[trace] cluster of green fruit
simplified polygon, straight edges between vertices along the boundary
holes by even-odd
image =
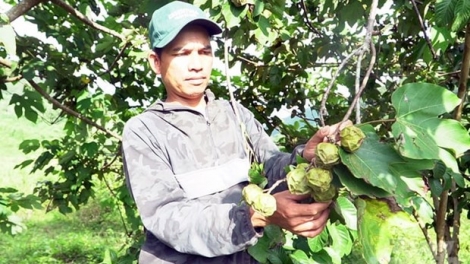
[[[300,195],[309,194],[317,202],[323,202],[332,200],[336,198],[338,191],[334,184],[332,184],[333,176],[332,169],[334,165],[340,163],[339,147],[348,153],[352,153],[359,149],[366,135],[357,126],[349,126],[340,131],[340,138],[339,145],[331,142],[323,142],[318,144],[315,150],[315,158],[311,164],[305,163],[301,163],[291,168],[286,177],[288,188],[291,193]],[[276,211],[276,201],[274,197],[255,184],[249,184],[243,190],[242,194],[247,204],[260,213],[265,216],[270,216]]]

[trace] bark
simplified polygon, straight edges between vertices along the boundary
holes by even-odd
[[[26,13],[31,9],[42,2],[47,1],[45,0],[23,0],[6,12],[7,17],[8,16],[10,23]]]

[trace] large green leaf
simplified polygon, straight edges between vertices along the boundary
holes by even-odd
[[[435,7],[436,11],[436,21],[441,25],[445,25],[447,26],[452,24],[454,19],[455,13],[454,14],[456,3],[460,1],[456,0],[438,0],[436,3]]]
[[[377,187],[373,186],[365,181],[364,179],[355,177],[348,169],[345,165],[335,165],[334,168],[334,172],[338,177],[341,183],[354,195],[365,195],[373,197],[377,197],[382,198],[387,197],[393,195],[386,191]]]
[[[374,263],[389,263],[391,259],[391,255],[393,248],[392,240],[396,231],[394,230],[413,224],[408,216],[409,215],[402,211],[396,212],[391,212],[386,202],[378,200],[374,200],[370,199],[366,200],[358,198],[356,202],[358,210],[358,233],[359,241],[363,248],[363,256],[367,263],[371,264]]]
[[[458,156],[470,148],[470,138],[465,128],[458,122],[453,120],[437,118],[441,115],[451,111],[459,104],[460,100],[455,94],[437,85],[425,83],[410,83],[402,86],[395,91],[392,96],[392,103],[396,111],[396,121],[392,127],[392,132],[397,142],[399,151],[403,156],[415,159],[439,159],[439,147],[452,150],[455,156]]]
[[[366,136],[360,148],[353,153],[349,153],[341,149],[340,152],[341,161],[355,177],[363,179],[365,182],[384,190],[389,193],[397,195],[403,199],[409,196],[411,191],[419,191],[420,186],[418,182],[422,181],[419,170],[426,168],[432,168],[433,164],[427,160],[406,160],[399,155],[391,146],[381,143],[374,129],[369,125],[363,125],[361,128]]]

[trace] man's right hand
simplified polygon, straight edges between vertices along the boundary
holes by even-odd
[[[294,195],[287,190],[274,194],[277,204],[277,209],[274,214],[268,217],[263,216],[252,209],[252,215],[251,219],[254,227],[263,227],[270,224],[276,225],[293,233],[299,235],[306,237],[314,237],[320,234],[323,230],[328,220],[330,202],[322,203],[316,203],[304,204],[300,202],[309,198],[310,194],[302,195]]]

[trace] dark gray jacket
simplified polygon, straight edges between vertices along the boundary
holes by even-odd
[[[139,264],[166,263],[256,263],[245,249],[256,243],[263,230],[255,230],[251,224],[249,209],[242,201],[241,190],[247,184],[249,163],[243,147],[242,134],[231,104],[224,100],[216,100],[210,91],[206,90],[207,105],[204,114],[193,109],[160,101],[154,104],[141,114],[132,118],[126,123],[123,134],[123,148],[124,168],[128,185],[135,201],[146,231],[146,239],[140,253]],[[280,152],[272,140],[265,132],[262,126],[247,109],[237,104],[242,121],[245,126],[257,157],[264,165],[270,184],[285,176],[284,167],[295,161],[296,152],[289,154]]]

